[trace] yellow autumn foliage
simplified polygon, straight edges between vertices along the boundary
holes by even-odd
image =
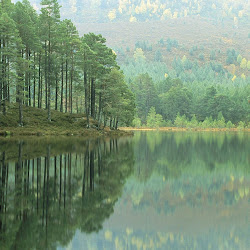
[[[166,9],[163,13],[164,18],[165,17],[172,18],[172,16],[171,9]]]
[[[175,20],[178,16],[178,12],[176,10],[173,15],[173,17]]]
[[[242,79],[245,80],[246,80],[246,77],[244,73],[242,73],[241,76]]]
[[[242,18],[244,14],[244,11],[242,10],[240,10],[238,14],[238,17]]]
[[[233,83],[237,77],[236,76],[235,74],[232,79]]]
[[[116,17],[116,9],[112,9],[114,10],[109,11],[108,16],[109,20],[111,21],[115,19]]]
[[[142,60],[146,59],[146,58],[142,49],[140,48],[136,48],[136,50],[134,52],[134,58],[136,61],[140,59],[144,59]]]
[[[131,22],[136,22],[137,21],[136,17],[135,17],[131,15],[130,19],[128,20]]]
[[[244,69],[247,67],[247,62],[246,58],[243,58],[240,64],[240,66],[243,70]]]

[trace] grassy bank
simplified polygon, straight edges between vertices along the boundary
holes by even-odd
[[[19,126],[18,121],[19,114],[18,110],[18,106],[15,104],[8,104],[6,115],[0,114],[0,136],[4,136],[8,135],[15,136],[26,136],[30,135],[37,136],[55,136],[59,135],[70,136],[74,135],[87,137],[92,138],[92,137],[109,136],[117,136],[128,135],[132,132],[117,130],[111,130],[107,128],[101,128],[99,131],[97,128],[97,121],[90,118],[90,128],[86,129],[87,123],[86,116],[83,114],[78,114],[62,113],[58,111],[51,110],[51,115],[52,119],[50,123],[47,119],[47,110],[30,107],[23,107],[23,127]]]

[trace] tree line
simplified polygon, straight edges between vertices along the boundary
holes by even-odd
[[[230,128],[236,125],[241,128],[249,126],[249,96],[250,90],[249,85],[233,88],[229,88],[229,86],[220,84],[216,85],[201,83],[187,83],[183,82],[178,78],[172,78],[168,76],[165,80],[157,83],[146,73],[138,75],[129,85],[135,95],[136,100],[137,114],[133,122],[134,126],[138,127],[144,124],[150,127],[170,126],[185,127],[228,127]]]
[[[123,76],[116,61],[116,56],[112,49],[106,46],[106,39],[100,35],[90,33],[80,37],[76,28],[71,20],[60,20],[60,7],[57,0],[42,0],[40,13],[38,14],[27,0],[14,4],[9,0],[2,0],[0,6],[0,111],[5,115],[7,111],[7,103],[14,102],[18,103],[19,109],[19,125],[23,126],[23,105],[44,108],[48,111],[48,121],[52,121],[51,112],[52,108],[61,112],[81,112],[83,106],[87,121],[88,128],[90,117],[106,124],[108,120],[116,128],[119,121],[129,122],[133,118],[134,100],[132,92],[128,89]]]

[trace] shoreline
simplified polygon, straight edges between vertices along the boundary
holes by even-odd
[[[88,128],[90,129],[85,128],[79,129],[80,128],[72,129],[57,128],[50,128],[46,129],[42,128],[26,127],[5,127],[7,128],[0,127],[0,138],[8,137],[29,136],[41,137],[52,136],[73,136],[90,138],[109,137],[132,136],[135,131],[154,131],[177,132],[250,132],[249,128],[242,129],[232,128],[231,129],[225,128],[184,128],[172,127],[150,128],[144,127],[140,128],[126,127],[121,127],[116,130],[112,130],[107,127],[103,129],[98,130],[94,128]]]
[[[133,135],[133,131],[123,130],[120,129],[116,130],[111,130],[108,128],[98,130],[94,128],[88,128],[90,129],[85,128],[79,129],[80,128],[73,129],[69,129],[65,130],[64,128],[58,128],[58,127],[53,129],[51,128],[45,129],[30,127],[8,127],[4,128],[0,127],[0,138],[12,137],[27,136],[41,137],[52,136],[63,136],[72,137],[70,136],[79,137],[91,138],[106,137],[114,137],[127,136],[131,136]]]
[[[184,128],[172,127],[150,128],[144,127],[140,128],[126,127],[121,127],[116,130],[112,130],[108,128],[98,130],[94,128],[70,129],[57,128],[51,129],[52,128],[45,129],[30,127],[14,127],[16,128],[11,127],[1,128],[0,126],[0,138],[8,137],[29,136],[39,137],[54,136],[71,136],[91,138],[106,137],[132,136],[135,131],[154,131],[177,132],[250,132],[249,128],[242,129],[232,128],[231,129],[225,128]]]
[[[248,128],[241,129],[233,128],[194,128],[188,128],[170,127],[151,128],[145,127],[140,128],[126,127],[121,127],[118,129],[125,131],[165,131],[174,132],[185,131],[190,132],[188,131],[199,132],[250,132],[250,129]]]

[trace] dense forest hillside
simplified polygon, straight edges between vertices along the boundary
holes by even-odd
[[[62,18],[69,18],[76,22],[82,22],[86,23],[93,22],[114,22],[121,21],[130,22],[154,20],[167,20],[167,19],[199,15],[203,17],[211,17],[217,20],[232,20],[235,24],[237,26],[239,22],[245,22],[249,16],[249,8],[250,6],[249,1],[245,0],[232,1],[222,0],[155,0],[83,0],[60,0],[58,1],[62,8]],[[32,0],[31,2],[36,8],[40,7],[40,0]]]
[[[110,23],[94,24],[76,24],[81,34],[94,30],[94,31],[108,37],[107,42],[117,54],[117,59],[125,75],[126,80],[136,97],[137,117],[134,121],[134,125],[162,126],[167,125],[190,126],[206,121],[202,126],[221,127],[230,121],[229,128],[231,123],[238,124],[240,120],[245,122],[245,127],[249,123],[250,105],[250,74],[249,45],[250,37],[248,33],[249,24],[241,25],[237,28],[229,21],[223,23],[215,20],[197,16],[174,19],[163,21]],[[220,120],[223,116],[224,121],[219,126],[214,120]],[[187,125],[187,119],[191,122],[193,116],[195,123]],[[181,117],[185,122],[177,121]],[[152,117],[155,123],[149,122]],[[206,117],[210,118],[209,123]]]
[[[164,21],[157,21],[130,23],[126,22],[120,23],[104,23],[96,25],[95,23],[89,24],[77,23],[76,25],[81,35],[82,34],[90,32],[100,33],[107,38],[107,44],[113,48],[117,54],[119,63],[125,63],[127,58],[132,57],[136,48],[142,48],[147,60],[154,61],[157,54],[159,58],[169,66],[171,66],[173,60],[176,56],[181,58],[185,55],[188,59],[197,60],[202,64],[211,60],[221,63],[224,68],[232,72],[233,62],[236,68],[236,75],[249,74],[247,67],[240,69],[240,64],[233,60],[227,59],[228,50],[234,49],[236,53],[249,60],[250,42],[250,36],[247,34],[250,29],[250,24],[246,25],[241,25],[237,29],[229,23],[225,24],[209,19],[198,17],[188,17]]]

